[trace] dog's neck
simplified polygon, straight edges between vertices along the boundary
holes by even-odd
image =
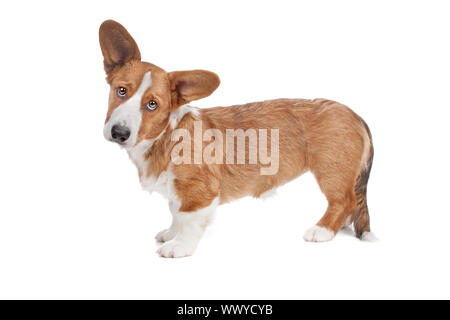
[[[162,172],[166,170],[170,162],[170,152],[172,145],[176,143],[176,141],[171,141],[172,132],[176,129],[181,121],[188,113],[196,117],[200,113],[197,109],[187,105],[183,105],[171,113],[167,124],[164,130],[155,138],[142,140],[133,147],[127,150],[130,158],[136,166],[138,170],[140,179],[145,179],[151,176],[158,177]]]
[[[152,164],[156,161],[160,162],[162,161],[168,163],[170,159],[165,159],[165,153],[160,150],[161,149],[159,145],[162,140],[170,139],[170,130],[166,127],[160,134],[159,136],[153,139],[148,139],[140,141],[136,146],[127,150],[130,158],[137,168],[139,173],[139,177],[143,179],[153,174],[159,175],[159,173],[154,172]]]

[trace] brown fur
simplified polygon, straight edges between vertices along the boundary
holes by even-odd
[[[354,227],[356,235],[360,239],[364,232],[370,232],[370,221],[368,211],[366,193],[367,195],[367,185],[371,170],[374,153],[372,142],[371,134],[369,129],[366,123],[361,119],[361,120],[366,130],[370,140],[370,149],[369,153],[366,167],[363,168],[358,177],[355,188],[355,191],[357,199],[357,206],[355,211],[352,216],[353,222]]]
[[[203,131],[212,127],[221,131],[225,140],[225,129],[279,129],[279,169],[276,175],[260,175],[261,164],[248,164],[249,151],[247,142],[246,164],[215,164],[182,164],[173,166],[175,190],[182,202],[180,211],[191,212],[209,205],[214,198],[219,197],[221,204],[248,195],[256,197],[297,177],[309,169],[314,174],[328,201],[328,209],[318,224],[337,233],[349,216],[354,223],[356,234],[360,237],[363,231],[370,231],[366,197],[366,187],[373,155],[373,148],[369,131],[366,125],[355,113],[345,106],[333,101],[322,99],[309,100],[299,99],[279,99],[227,107],[201,109],[199,115],[187,114],[176,127],[189,129],[193,140],[193,122],[202,119]],[[160,107],[154,112],[143,111],[142,123],[137,140],[156,138],[166,128],[165,132],[153,145],[146,155],[150,159],[147,174],[157,176],[168,168],[172,149],[177,142],[171,140],[172,129],[168,126],[169,114],[182,105],[207,96],[219,86],[219,78],[212,72],[199,70],[168,73],[156,66],[139,60],[137,47],[129,34],[117,23],[105,22],[100,29],[100,41],[105,59],[105,69],[108,73],[107,80],[111,87],[111,91],[107,119],[122,100],[115,95],[115,88],[126,85],[130,97],[138,87],[145,72],[151,71],[152,84],[143,97],[143,105],[150,99],[156,100]],[[115,50],[114,39],[119,39],[119,46]],[[128,49],[124,49],[124,44],[130,45]],[[123,55],[127,51],[131,56]],[[203,142],[205,147],[210,142]],[[270,137],[267,142],[270,148]]]

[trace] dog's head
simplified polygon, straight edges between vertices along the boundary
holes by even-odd
[[[104,59],[104,67],[110,87],[109,104],[104,129],[105,138],[118,143],[126,148],[130,148],[144,140],[157,138],[168,126],[170,114],[184,104],[209,96],[218,86],[220,82],[219,77],[214,73],[207,71],[201,70],[166,72],[162,69],[152,64],[141,61],[141,54],[135,41],[123,26],[113,20],[106,20],[100,27],[99,34],[100,44]]]

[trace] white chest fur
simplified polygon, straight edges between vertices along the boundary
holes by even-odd
[[[175,200],[176,196],[173,182],[175,177],[171,169],[171,165],[169,165],[169,168],[163,172],[156,178],[152,175],[148,177],[141,177],[141,184],[143,189],[151,193],[155,191],[159,193],[165,197],[170,200]]]
[[[140,173],[140,179],[141,185],[143,189],[151,193],[155,191],[159,193],[171,201],[178,200],[174,188],[173,181],[175,177],[172,171],[172,164],[170,164],[167,170],[160,173],[161,174],[157,177],[150,175],[148,177],[147,170],[150,160],[145,157],[146,152],[151,148],[156,139],[152,139],[150,140],[145,140],[141,142],[137,145],[128,151],[130,158],[134,163],[137,167]]]
[[[131,159],[137,167],[140,173],[140,181],[143,189],[151,193],[155,191],[167,198],[173,204],[179,204],[179,200],[176,194],[173,183],[175,176],[172,170],[172,164],[170,163],[167,170],[163,172],[157,177],[153,175],[147,176],[147,170],[150,160],[146,158],[146,154],[156,140],[160,139],[165,134],[167,127],[155,138],[142,141],[132,148],[128,149],[128,153]],[[199,115],[198,109],[185,105],[179,108],[170,114],[168,126],[174,129],[186,114],[191,113],[194,115]]]

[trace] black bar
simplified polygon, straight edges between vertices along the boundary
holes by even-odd
[[[350,319],[363,319],[377,317],[382,318],[398,316],[402,320],[409,312],[420,319],[428,320],[434,311],[438,314],[439,309],[436,305],[431,309],[425,304],[418,303],[414,301],[356,301],[278,300],[124,300],[74,300],[8,301],[2,300],[0,306],[3,314],[12,314],[14,318],[25,316],[34,318],[39,317],[65,319],[68,315],[72,318],[82,319],[96,317],[102,318],[109,317],[129,319],[242,319],[323,319],[327,318],[331,320],[337,317],[346,317]],[[446,303],[437,304],[446,312],[443,307],[448,307]]]

